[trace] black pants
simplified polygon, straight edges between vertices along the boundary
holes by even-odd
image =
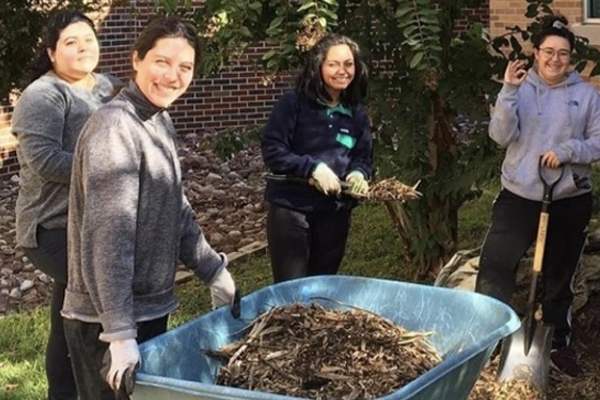
[[[577,197],[555,201],[549,205],[549,221],[541,278],[541,300],[544,322],[555,327],[553,347],[560,348],[568,345],[571,331],[571,320],[570,311],[573,298],[572,282],[583,248],[592,211],[592,194],[586,194]],[[541,202],[526,200],[506,190],[502,190],[495,201],[493,208],[492,221],[482,249],[476,286],[476,291],[496,298],[508,304],[516,288],[516,271],[520,260],[536,238],[541,208]]]
[[[66,335],[78,389],[79,393],[79,400],[126,400],[130,398],[122,391],[115,393],[109,386],[101,372],[103,365],[104,354],[108,351],[109,343],[98,340],[102,329],[101,324],[65,319],[64,322]],[[137,342],[141,343],[165,332],[167,328],[168,316],[154,320],[138,323]]]
[[[318,214],[314,213],[302,213],[270,204],[267,219],[267,239],[273,274],[274,282],[279,282],[309,276],[319,275],[336,274],[343,258],[350,226],[350,211],[346,210],[333,213]]]
[[[50,332],[47,345],[45,365],[48,384],[48,400],[77,400],[77,392],[64,334],[63,323],[60,312],[63,304],[67,280],[67,239],[66,230],[62,229],[54,230],[47,230],[38,225],[37,236],[38,248],[23,248],[24,252],[34,266],[54,279],[50,307]]]

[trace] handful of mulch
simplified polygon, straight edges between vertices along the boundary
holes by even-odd
[[[394,177],[382,180],[381,180],[370,187],[368,192],[364,197],[371,200],[385,201],[394,200],[398,201],[413,200],[420,198],[423,194],[416,190],[420,182],[420,181],[412,186],[408,186],[399,181]]]
[[[249,333],[241,340],[225,346],[213,354],[226,359],[216,384],[284,395],[320,399],[373,399],[390,394],[421,375],[442,361],[425,339],[432,333],[411,332],[373,313],[358,309],[347,311],[326,309],[318,304],[314,303],[308,306],[297,304],[273,308],[258,317],[249,328]]]

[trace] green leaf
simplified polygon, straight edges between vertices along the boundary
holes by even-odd
[[[418,25],[415,25],[408,27],[405,29],[403,31],[404,36],[409,37],[415,32],[419,30],[421,27]]]
[[[400,18],[406,15],[413,10],[412,7],[408,7],[404,8],[398,8],[395,13],[395,18]],[[412,14],[411,17],[412,19]]]
[[[307,10],[307,9],[315,6],[317,4],[313,1],[307,1],[307,2],[303,4],[303,5],[299,7],[297,11],[300,12]]]
[[[240,34],[246,37],[252,37],[252,35],[248,27],[244,26],[242,26],[239,30]]]
[[[419,52],[415,54],[414,54],[411,60],[409,65],[411,69],[413,69],[420,63],[423,58],[424,54],[423,52]]]
[[[227,11],[220,11],[217,15],[218,19],[223,23],[226,24],[229,22],[228,15]]]
[[[538,5],[536,4],[532,4],[528,5],[525,15],[528,18],[535,18],[538,14],[538,9],[537,11]]]
[[[542,7],[542,11],[546,14],[554,15],[552,9],[547,5],[549,4],[543,4]]]
[[[248,6],[251,10],[260,10],[262,7],[261,3],[257,1],[257,2],[250,3]]]
[[[328,9],[324,8],[319,10],[321,13],[326,15],[329,19],[333,21],[337,21],[338,20],[338,16],[332,11]]]
[[[267,60],[268,60],[276,55],[276,50],[272,49],[271,49],[263,55],[262,59],[266,61]]]
[[[583,71],[586,67],[588,63],[586,60],[581,60],[583,61],[578,62],[575,68],[579,73],[583,72]]]
[[[511,36],[510,39],[511,46],[513,50],[517,53],[521,53],[522,49],[522,47],[517,39],[513,36]]]
[[[266,67],[268,68],[266,69],[272,69],[276,66],[278,65],[279,61],[277,58],[271,58],[267,63]]]
[[[338,6],[337,1],[335,0],[321,0],[325,3],[332,6]]]
[[[600,64],[596,64],[590,73],[590,75],[591,77],[600,75]]]
[[[282,16],[278,16],[272,20],[269,26],[268,30],[272,30],[279,27],[282,23],[284,21],[284,17]]]
[[[321,27],[325,28],[327,26],[327,22],[326,18],[322,17],[321,16],[318,20],[318,21],[321,26]]]

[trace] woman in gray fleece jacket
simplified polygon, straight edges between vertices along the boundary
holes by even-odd
[[[93,72],[99,62],[99,47],[93,22],[80,11],[68,9],[57,12],[47,23],[39,57],[35,62],[29,84],[22,94],[15,109],[12,130],[19,142],[17,151],[20,167],[20,186],[16,207],[16,234],[17,242],[34,265],[54,279],[50,308],[50,333],[46,350],[46,370],[49,400],[77,400],[77,392],[67,348],[60,311],[62,307],[67,281],[67,206],[74,147],[81,130],[91,113],[113,96],[118,81],[111,77]]]
[[[227,267],[225,254],[215,252],[206,241],[194,218],[194,213],[183,192],[174,128],[166,108],[186,91],[192,79],[199,50],[196,30],[192,25],[175,17],[160,17],[149,24],[134,45],[132,58],[135,77],[112,101],[95,112],[88,121],[76,146],[71,188],[68,231],[69,259],[69,278],[63,310],[67,340],[81,400],[106,400],[126,397],[132,390],[132,377],[140,358],[137,344],[166,331],[168,314],[178,306],[174,291],[176,264],[180,260],[210,286],[215,307],[231,303],[236,288]],[[104,371],[103,366],[105,352],[110,356]]]
[[[536,67],[527,71],[523,61],[509,62],[504,78],[504,84],[496,102],[489,130],[490,136],[507,150],[502,167],[502,189],[494,202],[492,220],[481,254],[476,290],[509,303],[516,288],[515,276],[519,261],[535,239],[540,216],[543,188],[538,169],[542,168],[547,180],[554,181],[560,174],[560,169],[564,169],[564,174],[555,188],[549,210],[550,214],[542,273],[542,305],[544,322],[555,327],[551,356],[553,367],[573,377],[580,375],[582,371],[568,345],[571,331],[570,309],[573,298],[571,284],[583,247],[592,210],[591,163],[600,159],[600,96],[597,89],[583,80],[576,71],[571,71],[570,59],[574,44],[574,35],[566,26],[567,22],[564,17],[550,16],[533,40]]]

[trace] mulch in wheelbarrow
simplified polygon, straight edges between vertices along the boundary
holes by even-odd
[[[394,323],[366,310],[354,309],[347,311],[327,309],[316,303],[305,305],[296,303],[273,308],[259,316],[252,324],[244,338],[220,349],[215,355],[222,357],[226,360],[221,370],[216,384],[289,396],[319,399],[373,399],[392,393],[440,363],[441,359],[427,342],[430,333],[408,331]]]

